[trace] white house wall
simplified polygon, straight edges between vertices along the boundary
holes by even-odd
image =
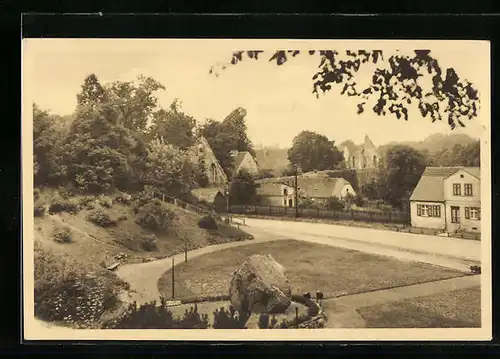
[[[410,201],[411,225],[414,227],[429,228],[440,229],[445,230],[445,205],[442,203],[434,202],[430,202]],[[417,205],[439,205],[440,209],[441,217],[435,217],[417,216]]]

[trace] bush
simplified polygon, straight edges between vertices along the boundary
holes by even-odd
[[[223,307],[217,310],[215,310],[213,314],[214,316],[213,329],[245,329],[244,325],[246,321],[242,318],[239,318],[233,306],[230,306],[228,310]]]
[[[143,233],[136,236],[135,240],[139,242],[142,249],[146,250],[147,251],[153,251],[157,249],[156,242],[157,238],[154,234],[144,233]]]
[[[125,312],[119,317],[105,325],[104,328],[121,329],[204,329],[208,328],[208,315],[200,315],[197,306],[195,305],[185,312],[183,318],[175,318],[166,305],[166,301],[162,298],[161,303],[158,307],[155,302],[143,304],[138,309],[136,303],[131,304]]]
[[[326,206],[328,210],[337,211],[343,210],[344,208],[344,203],[341,201],[336,197],[329,197],[327,201],[327,202]]]
[[[46,208],[45,207],[45,206],[41,204],[38,204],[34,206],[34,216],[37,217],[43,217],[45,213]]]
[[[80,207],[88,209],[94,209],[94,204],[96,200],[95,197],[91,196],[84,196],[80,198],[78,202]]]
[[[78,204],[66,199],[57,199],[53,200],[49,208],[49,214],[64,212],[72,213],[73,214],[78,212],[79,208]]]
[[[98,198],[98,202],[102,207],[107,208],[111,208],[113,203],[112,199],[110,197],[106,196],[101,196]]]
[[[38,287],[35,291],[35,315],[43,320],[52,321],[63,321],[86,327],[94,326],[104,312],[116,308],[119,302],[117,294],[107,286],[102,283],[97,279],[89,276],[81,276],[76,277],[68,277],[57,283],[46,283]]]
[[[130,205],[132,201],[132,196],[128,194],[124,193],[119,193],[114,197],[114,201],[125,205]]]
[[[365,202],[363,197],[358,195],[357,195],[353,198],[353,202],[356,206],[361,207],[363,206]]]
[[[89,213],[86,218],[89,221],[99,226],[104,227],[108,227],[116,225],[117,221],[109,216],[107,213],[99,209],[96,209]]]
[[[129,217],[125,214],[122,214],[118,216],[117,219],[119,221],[127,220],[128,218]]]
[[[218,229],[218,226],[216,221],[214,217],[210,215],[207,215],[199,220],[198,225],[200,228],[208,230],[213,230]]]
[[[70,229],[67,227],[58,227],[54,229],[52,236],[52,238],[55,242],[60,243],[71,243],[72,241],[72,235]]]
[[[146,204],[141,207],[137,208],[136,217],[136,223],[144,228],[156,231],[164,230],[168,228],[175,216],[173,212],[166,208],[161,201],[157,200]]]
[[[40,190],[38,188],[34,188],[34,193],[33,191],[34,197],[34,199],[35,201],[39,199],[40,197]]]

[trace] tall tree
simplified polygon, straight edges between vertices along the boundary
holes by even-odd
[[[157,139],[162,139],[168,143],[185,150],[194,144],[194,131],[196,124],[196,120],[191,116],[184,113],[180,107],[178,100],[175,100],[170,106],[169,110],[161,109],[153,114],[152,124],[150,128],[150,137]]]
[[[142,134],[145,134],[149,125],[152,120],[153,114],[157,109],[158,100],[155,94],[157,91],[166,89],[163,85],[151,77],[145,77],[141,75],[134,81],[123,82],[119,81],[106,85],[105,88],[109,104],[115,108],[120,113],[120,120],[125,127]]]
[[[77,96],[77,109],[84,107],[91,108],[95,110],[99,105],[108,101],[108,95],[95,74],[90,74],[85,78],[84,83],[81,88],[81,92]]]
[[[446,119],[452,130],[458,125],[465,128],[465,120],[477,117],[480,103],[477,89],[468,80],[460,79],[454,68],[442,68],[437,59],[432,56],[430,50],[422,49],[406,55],[398,51],[384,59],[385,54],[380,50],[370,50],[360,49],[341,51],[332,50],[306,51],[311,56],[319,56],[319,69],[312,76],[314,94],[326,93],[336,85],[342,95],[358,97],[358,113],[362,113],[366,106],[371,106],[373,112],[379,115],[393,114],[398,118],[409,119],[409,107],[413,104],[419,109],[423,117],[430,118],[433,122]],[[266,58],[280,66],[301,53],[299,50],[277,50]],[[246,57],[255,60],[262,59],[263,50],[235,51],[229,64],[237,65]],[[376,65],[374,69],[369,69],[368,77],[372,83],[362,84],[358,75],[360,69],[369,68],[371,64]],[[212,67],[209,72],[219,76],[220,70],[227,68],[228,64],[222,64],[221,67]]]
[[[148,148],[147,164],[145,174],[145,184],[152,186],[161,192],[168,193],[177,196],[184,196],[188,194],[191,189],[195,187],[196,179],[196,170],[195,166],[191,161],[187,152],[157,139],[152,141]]]
[[[45,111],[40,109],[36,104],[33,104],[33,143],[34,165],[34,178],[35,186],[48,185],[59,185],[64,181],[65,175],[65,168],[61,158],[62,154],[60,149],[63,133],[61,126],[57,122],[62,120],[60,118]]]
[[[103,192],[117,188],[125,189],[134,182],[133,173],[130,166],[135,157],[140,155],[143,145],[138,137],[133,135],[131,131],[123,126],[120,120],[120,113],[110,104],[105,103],[96,107],[92,106],[80,107],[71,126],[69,134],[64,144],[65,162],[68,168],[68,177],[71,183],[83,191],[95,193]]]
[[[256,195],[256,190],[257,186],[252,175],[245,170],[240,170],[236,176],[233,179],[231,183],[230,198],[231,204],[241,205],[253,203]]]
[[[386,151],[385,162],[383,166],[381,183],[383,190],[382,195],[387,202],[394,206],[401,206],[405,200],[407,200],[416,186],[427,165],[427,160],[424,155],[410,146],[400,145],[396,145]]]
[[[342,153],[334,146],[334,141],[331,141],[325,136],[312,131],[303,131],[294,138],[292,146],[288,152],[288,158],[291,163],[299,166],[305,172],[316,170],[323,170],[332,169],[342,161],[343,157]]]

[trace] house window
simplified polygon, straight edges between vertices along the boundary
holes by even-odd
[[[464,195],[467,196],[471,196],[473,195],[472,184],[464,184]]]
[[[285,188],[283,191],[283,195],[286,196],[288,195],[288,190]]]
[[[461,195],[461,185],[459,184],[453,184],[453,195],[457,196]]]
[[[212,163],[210,167],[211,171],[211,178],[213,183],[215,183],[217,179],[216,167],[214,163]]]
[[[454,223],[460,223],[460,207],[451,206],[451,222]]]
[[[426,217],[441,217],[440,205],[417,205],[417,216]]]
[[[479,207],[465,207],[465,218],[467,219],[480,220],[480,211],[481,211]]]
[[[356,166],[355,160],[355,156],[353,156],[352,159],[352,168],[355,168]]]

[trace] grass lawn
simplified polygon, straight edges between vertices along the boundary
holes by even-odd
[[[474,287],[450,292],[415,298],[368,307],[358,309],[358,313],[362,316],[366,323],[366,327],[379,328],[449,328],[456,327],[469,328],[481,326],[481,302],[480,287]]]
[[[388,257],[374,255],[352,250],[338,248],[326,245],[309,243],[295,240],[279,240],[265,243],[254,243],[243,246],[223,250],[201,256],[175,267],[175,294],[177,299],[211,295],[228,294],[230,279],[234,270],[249,256],[255,254],[270,254],[287,269],[293,292],[297,293],[322,291],[326,297],[358,293],[374,290],[460,276],[461,272],[417,262],[404,262]],[[167,271],[158,281],[158,288],[162,296],[171,298],[171,272]]]

